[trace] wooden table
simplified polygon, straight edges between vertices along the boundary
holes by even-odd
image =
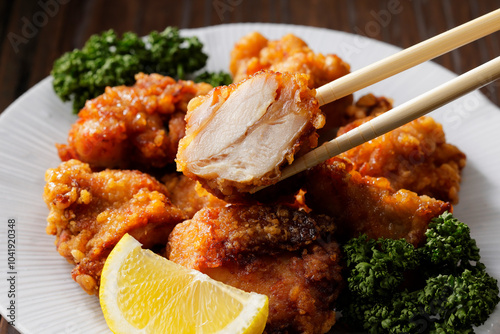
[[[329,0],[283,0],[275,1],[253,0],[186,0],[182,1],[148,0],[42,0],[38,0],[0,1],[0,113],[19,96],[50,73],[54,60],[63,53],[82,46],[90,35],[112,28],[118,32],[133,31],[143,36],[153,30],[162,30],[167,26],[177,26],[181,28],[191,28],[237,22],[265,22],[294,24],[321,27],[360,34],[405,48],[500,7],[500,0],[444,0],[440,1],[408,0]],[[436,62],[458,74],[463,73],[495,57],[500,55],[500,33],[496,33],[438,58]],[[500,105],[500,83],[493,83],[481,90],[495,104]],[[2,319],[0,326],[0,334],[18,333]]]

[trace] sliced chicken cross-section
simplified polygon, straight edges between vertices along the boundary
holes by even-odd
[[[186,118],[186,135],[180,142],[176,160],[178,169],[188,176],[199,181],[206,188],[216,195],[229,201],[233,200],[243,193],[252,191],[261,186],[275,183],[280,178],[282,166],[292,163],[294,156],[309,150],[317,145],[317,137],[316,130],[323,126],[325,120],[315,96],[315,91],[307,88],[307,76],[300,74],[269,72],[263,71],[239,83],[215,88],[208,95],[195,98],[189,102]]]

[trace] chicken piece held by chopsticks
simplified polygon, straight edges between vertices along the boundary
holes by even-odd
[[[250,192],[263,185],[269,185],[278,181],[283,166],[291,163],[296,155],[309,150],[317,145],[317,137],[316,130],[323,126],[325,120],[315,97],[315,91],[307,88],[307,76],[299,74],[268,72],[260,72],[240,83],[214,88],[208,95],[195,98],[189,102],[186,118],[186,136],[180,141],[176,160],[178,169],[187,176],[197,180],[207,189],[219,197],[229,202],[237,200],[246,192]]]

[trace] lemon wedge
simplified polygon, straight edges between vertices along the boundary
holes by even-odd
[[[114,248],[106,260],[102,273],[99,297],[104,316],[109,327],[115,333],[225,333],[232,334],[241,333],[250,334],[263,332],[268,315],[268,296],[246,292],[214,280],[202,273],[181,266],[148,250],[141,249],[141,244],[127,233]]]

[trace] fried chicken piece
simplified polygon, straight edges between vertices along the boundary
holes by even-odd
[[[341,157],[348,158],[353,164],[355,169],[363,176],[382,177],[387,178],[394,189],[406,189],[422,195],[427,195],[454,204],[458,203],[461,177],[461,171],[466,163],[466,155],[455,146],[447,143],[445,137],[442,126],[430,117],[421,117],[403,126],[341,154]],[[339,136],[374,118],[368,117],[356,121],[339,130]]]
[[[67,145],[57,144],[57,149],[62,160],[76,159],[89,163],[92,167],[111,168],[136,168],[145,169],[163,167],[169,163],[173,164],[179,140],[185,135],[185,123],[184,119],[188,102],[194,97],[201,94],[205,94],[213,87],[204,83],[196,84],[191,81],[176,81],[172,78],[155,74],[148,75],[141,73],[136,75],[136,84],[131,87],[122,86],[106,88],[105,93],[94,99],[87,101],[84,108],[78,113],[79,119],[73,125],[69,133]]]
[[[434,199],[425,195],[419,197],[416,193],[403,189],[396,191],[392,188],[388,180],[384,178],[376,178],[362,175],[356,171],[348,160],[339,158],[332,158],[308,171],[306,187],[306,204],[314,211],[326,214],[336,219],[339,235],[346,239],[366,234],[371,238],[378,238],[382,237],[396,239],[404,238],[415,246],[419,246],[426,239],[424,234],[431,219],[447,210],[452,211],[449,203]]]
[[[270,70],[280,72],[287,72],[308,74],[308,84],[310,88],[317,88],[342,76],[350,73],[350,66],[337,56],[332,54],[324,55],[320,53],[314,53],[303,40],[292,34],[285,35],[280,40],[270,41],[257,32],[252,32],[239,40],[231,52],[230,67],[230,71],[233,76],[234,82],[238,82],[262,70]]]
[[[332,233],[335,227],[332,220],[325,216],[315,216],[283,206],[233,206],[222,208],[205,208],[198,212],[192,219],[178,225],[170,235],[167,251],[169,259],[186,267],[199,270],[215,279],[246,291],[264,294],[269,297],[269,313],[265,333],[326,333],[335,323],[334,303],[343,285],[340,262],[340,247],[332,238]]]
[[[337,298],[342,284],[338,260],[340,251],[338,243],[331,242],[320,245],[316,244],[306,247],[302,252],[282,254],[274,256],[260,256],[248,263],[229,263],[224,266],[216,268],[208,268],[202,271],[212,278],[248,292],[255,292],[269,296],[269,316],[264,333],[270,334],[277,333],[303,333],[316,334],[327,333],[335,323],[335,313],[333,309],[334,302]]]
[[[360,97],[355,103],[347,107],[344,119],[342,120],[342,124],[346,125],[357,120],[370,116],[375,117],[393,108],[393,101],[386,97],[382,96],[378,97],[370,93]]]
[[[94,174],[88,164],[75,160],[70,160],[46,172],[46,184],[43,197],[50,210],[46,232],[56,236],[55,244],[59,253],[76,267],[72,270],[72,278],[89,294],[98,294],[101,273],[105,260],[112,249],[125,233],[129,233],[147,248],[165,244],[169,234],[176,224],[187,218],[181,210],[173,206],[167,196],[167,190],[163,185],[149,175],[136,171],[105,170]]]
[[[245,192],[249,192],[263,185],[269,185],[279,180],[282,166],[293,161],[295,155],[302,153],[317,145],[316,130],[324,125],[324,118],[319,109],[314,92],[307,88],[305,75],[269,72],[260,72],[240,83],[215,88],[208,95],[195,98],[188,105],[186,136],[180,140],[177,156],[177,169],[189,177],[199,181],[206,189],[228,202],[239,201]]]
[[[225,207],[228,203],[216,197],[203,188],[200,183],[185,176],[185,175],[178,173],[173,173],[163,176],[162,181],[166,186],[168,190],[170,199],[173,204],[183,210],[189,219],[193,217],[196,212],[206,207]]]
[[[336,137],[340,127],[347,125],[356,120],[369,116],[377,116],[391,109],[392,109],[392,101],[385,97],[377,97],[371,93],[361,96],[354,104],[352,99],[342,102],[345,99],[341,99],[333,102],[336,112],[329,112],[326,117],[327,121],[324,127],[318,131],[319,137],[319,144],[329,141]],[[325,107],[330,107],[331,103],[321,107],[323,112]]]
[[[262,70],[269,70],[279,72],[301,73],[308,75],[308,88],[317,88],[350,73],[350,66],[335,54],[324,55],[320,53],[314,53],[303,40],[292,34],[287,34],[279,40],[270,41],[257,32],[252,32],[240,39],[231,52],[230,67],[234,82],[238,82]],[[347,107],[351,105],[354,98],[350,95],[321,107],[321,111],[326,115],[326,123],[321,133],[327,132],[331,129],[336,129],[342,125],[340,121],[346,113]]]
[[[271,255],[285,251],[295,251],[311,243],[324,235],[333,233],[335,228],[332,219],[324,215],[317,215],[313,216],[301,211],[281,205],[274,206],[254,205],[232,205],[227,207],[211,208],[205,208],[196,213],[192,219],[176,227],[169,239],[168,254],[169,259],[187,267],[199,270],[205,267],[217,267],[230,260],[238,260],[243,254],[254,255],[261,253]],[[178,246],[172,248],[172,243]]]

